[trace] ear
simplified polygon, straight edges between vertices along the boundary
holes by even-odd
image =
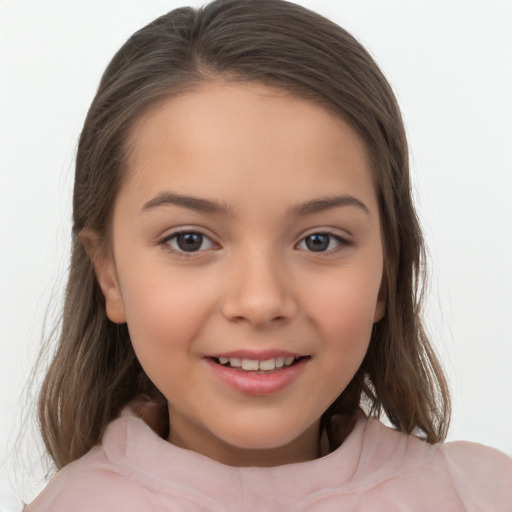
[[[93,264],[96,276],[104,297],[106,306],[106,316],[113,322],[119,324],[126,322],[126,317],[123,299],[119,285],[116,269],[111,253],[105,249],[100,236],[94,231],[85,227],[79,234],[80,239],[88,256]]]
[[[383,317],[386,311],[386,294],[384,282],[382,282],[379,291],[376,304],[374,316],[374,323],[379,322]]]

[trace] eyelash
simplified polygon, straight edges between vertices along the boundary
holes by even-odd
[[[209,241],[210,245],[207,249],[215,246],[216,245],[209,236],[205,234],[198,230],[190,229],[183,229],[165,236],[158,240],[158,244],[168,251],[172,252],[181,256],[188,257],[200,252],[204,251],[206,249],[201,249],[190,251],[186,251],[178,247],[174,247],[171,245],[172,241],[177,241],[179,236],[190,235],[199,235],[201,238],[201,246],[205,240]]]
[[[188,229],[183,229],[165,236],[158,240],[158,244],[169,251],[184,257],[189,257],[197,253],[199,253],[211,248],[216,245],[209,236],[198,230]],[[347,247],[351,245],[351,242],[337,234],[325,231],[317,231],[309,234],[303,237],[295,247],[299,248],[302,244],[306,245],[305,251],[310,253],[331,254],[336,252],[342,247]],[[200,243],[202,246],[206,239],[209,243],[209,247],[201,249],[200,246],[197,250],[187,251],[179,247],[174,247],[171,245],[172,241],[177,241],[179,237],[185,235],[197,235],[201,238]],[[326,250],[316,251],[307,246],[307,239],[312,240],[312,237],[328,237],[328,244]],[[330,249],[333,240],[337,243],[336,247]]]
[[[328,245],[326,250],[320,251],[308,250],[307,252],[313,253],[326,254],[324,255],[332,254],[344,247],[347,247],[351,245],[350,241],[337,234],[331,232],[325,231],[316,231],[303,237],[297,245],[297,247],[304,243],[307,247],[307,240],[313,237],[328,237]],[[328,249],[334,239],[337,245],[333,248]]]

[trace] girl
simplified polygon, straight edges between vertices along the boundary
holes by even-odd
[[[406,141],[398,107],[387,82],[367,52],[343,29],[305,9],[280,0],[216,0],[201,10],[176,9],[132,35],[108,66],[85,122],[78,147],[73,204],[73,249],[60,342],[42,388],[39,411],[43,438],[59,472],[27,511],[302,510],[510,510],[512,501],[512,462],[499,452],[468,443],[442,444],[448,426],[449,399],[444,376],[421,325],[419,283],[424,272],[422,239],[411,200]],[[378,418],[387,417],[393,428],[386,428]]]

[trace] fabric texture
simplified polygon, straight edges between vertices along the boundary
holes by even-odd
[[[430,445],[415,437],[396,432],[375,419],[368,419],[361,413],[351,434],[337,450],[326,456],[312,461],[269,468],[233,467],[222,464],[194,452],[176,447],[160,437],[150,427],[152,415],[130,405],[109,426],[103,438],[103,443],[59,472],[34,502],[25,508],[25,512],[195,512],[199,511],[232,512],[282,512],[286,511],[345,512],[401,511],[430,512],[512,512],[512,460],[500,452],[478,444],[463,442]]]

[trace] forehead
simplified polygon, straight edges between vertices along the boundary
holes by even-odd
[[[232,189],[248,190],[277,196],[278,191],[294,194],[325,195],[328,188],[332,188],[331,194],[343,192],[340,188],[366,189],[365,194],[374,195],[368,153],[363,140],[343,118],[312,101],[299,98],[279,89],[255,83],[221,83],[204,83],[192,91],[162,103],[145,114],[134,127],[128,141],[127,179],[140,191],[155,195],[163,186],[186,190],[191,186],[208,186],[208,193],[221,193],[228,183]]]

